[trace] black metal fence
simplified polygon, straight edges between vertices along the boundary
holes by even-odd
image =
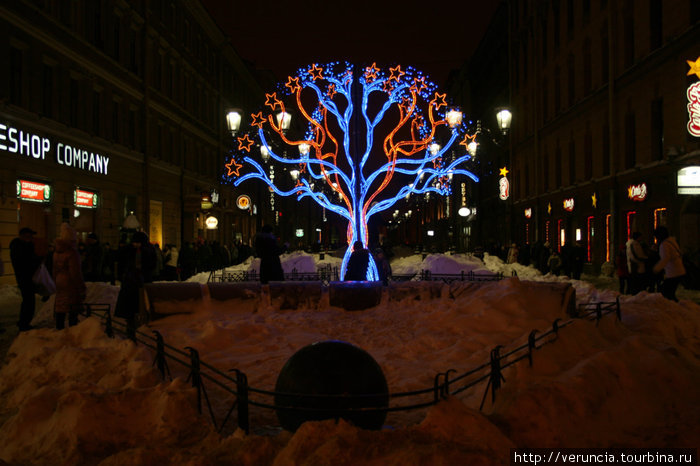
[[[198,409],[201,415],[205,404],[214,427],[221,433],[235,411],[237,426],[249,434],[250,428],[250,407],[272,410],[286,410],[309,411],[309,408],[300,408],[275,406],[274,399],[277,395],[298,397],[302,396],[306,399],[336,398],[340,401],[359,396],[286,394],[250,387],[246,373],[236,367],[226,373],[202,361],[197,350],[192,347],[186,347],[182,350],[167,344],[159,332],[155,331],[150,335],[128,327],[124,321],[112,319],[109,304],[83,304],[81,312],[85,315],[99,317],[103,322],[106,334],[111,337],[117,332],[152,349],[154,353],[154,365],[159,371],[163,379],[172,378],[168,361],[182,365],[189,373],[187,380],[196,388]],[[523,360],[527,360],[532,367],[534,351],[556,340],[561,329],[579,320],[595,321],[597,325],[604,315],[615,312],[617,320],[621,319],[619,298],[614,302],[600,302],[583,304],[578,307],[577,315],[565,321],[559,318],[553,321],[551,327],[543,331],[533,329],[529,334],[526,342],[507,351],[503,345],[497,345],[490,352],[489,360],[459,375],[457,369],[451,368],[434,376],[432,386],[419,390],[389,394],[389,406],[384,408],[362,408],[363,412],[374,411],[391,412],[421,409],[434,405],[446,397],[457,395],[484,382],[487,382],[480,406],[481,411],[490,391],[491,403],[495,402],[497,392],[505,381],[503,370]],[[230,406],[224,416],[218,420],[207,390],[207,386],[222,390],[225,397],[231,397]],[[333,409],[333,413],[357,411],[349,408],[345,410]],[[366,394],[361,397],[377,397],[382,394]],[[315,414],[324,410],[314,407]],[[348,406],[339,402],[337,406]]]
[[[395,282],[420,281],[442,281],[446,283],[451,283],[457,281],[484,282],[482,281],[497,281],[504,278],[503,273],[476,273],[472,271],[464,272],[457,274],[439,274],[433,273],[429,270],[421,270],[420,272],[409,274],[392,274],[390,281]],[[284,275],[285,280],[290,281],[321,281],[326,285],[332,281],[338,281],[340,278],[338,267],[331,267],[330,264],[325,267],[319,269],[315,272],[297,272],[295,268],[290,272]],[[257,271],[228,271],[225,269],[211,272],[207,282],[232,282],[259,281],[259,275]]]

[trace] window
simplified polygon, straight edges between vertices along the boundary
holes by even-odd
[[[554,72],[554,78],[555,82],[554,83],[555,87],[554,94],[554,109],[556,115],[561,111],[561,82],[560,69],[558,65]]]
[[[548,153],[545,152],[542,157],[543,161],[542,179],[543,183],[543,188],[544,192],[548,192],[549,190],[549,158]]]
[[[93,90],[92,115],[93,135],[97,136],[101,136],[100,126],[101,104],[101,93],[97,90]]]
[[[663,160],[664,132],[663,107],[663,98],[656,98],[651,103],[651,126],[650,130],[651,142],[651,160]]]
[[[555,189],[561,187],[562,183],[562,156],[561,149],[557,141],[557,146],[555,152],[555,168],[554,166],[555,171],[554,176],[555,174],[554,184],[553,186]]]
[[[567,0],[567,35],[569,39],[573,38],[574,32],[574,4],[574,0]]]
[[[575,98],[575,83],[576,79],[575,68],[575,63],[573,54],[569,54],[567,61],[568,75],[567,83],[568,87],[568,105],[571,106],[574,104]]]
[[[584,62],[583,69],[583,73],[584,95],[588,95],[591,91],[592,87],[592,69],[591,46],[591,42],[590,38],[586,38],[584,42],[583,55]]]
[[[604,84],[608,82],[609,66],[609,44],[608,29],[607,22],[604,23],[601,29],[601,82]]]
[[[548,55],[548,48],[547,37],[548,39],[547,30],[547,21],[545,17],[541,23],[541,35],[542,57],[542,64],[546,66]]]
[[[78,105],[80,100],[79,89],[79,84],[77,79],[71,77],[69,87],[69,125],[74,128],[78,127]]]
[[[635,116],[631,111],[626,114],[624,121],[625,133],[625,168],[628,169],[633,168],[636,164],[636,139]]]
[[[590,13],[591,7],[590,0],[583,0],[582,5],[583,3],[583,20],[586,25],[590,20]]]
[[[23,52],[19,49],[15,47],[10,47],[10,63],[9,84],[9,101],[13,104],[22,106],[23,102],[22,96],[23,92],[23,86],[22,86],[24,78],[23,67]]]
[[[590,127],[590,123],[586,123],[586,130],[584,138],[584,180],[590,180],[593,176],[593,159],[592,140],[592,136]]]
[[[112,121],[112,141],[117,143],[120,142],[120,128],[119,124],[120,120],[120,104],[117,100],[113,100]]]
[[[559,0],[554,0],[552,4],[553,10],[553,45],[555,50],[559,49],[560,43],[560,7]]]
[[[610,168],[610,140],[609,127],[608,123],[605,123],[602,128],[602,135],[601,140],[602,146],[601,150],[602,156],[602,161],[603,175],[609,175],[611,171]]]
[[[635,50],[634,45],[634,19],[633,2],[627,2],[627,6],[623,11],[623,23],[624,63],[625,67],[631,67],[634,63]]]
[[[54,82],[54,71],[52,66],[44,63],[42,67],[42,115],[48,118],[53,118]]]
[[[650,38],[650,49],[654,50],[662,45],[662,0],[649,0]]]
[[[549,118],[548,111],[548,82],[546,78],[543,78],[541,87],[542,91],[542,112],[543,122],[547,122]]]
[[[572,185],[576,183],[576,157],[575,144],[574,139],[572,134],[569,141],[569,185]]]

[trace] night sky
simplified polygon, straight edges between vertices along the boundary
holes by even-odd
[[[375,62],[381,67],[398,64],[414,66],[430,76],[434,82],[443,89],[450,70],[458,68],[469,58],[476,48],[499,4],[498,0],[429,2],[385,0],[354,0],[341,3],[324,0],[297,0],[289,2],[222,0],[202,0],[204,5],[233,43],[240,56],[254,64],[254,68],[272,70],[279,81],[296,72],[299,67],[314,63],[346,60],[363,65]]]

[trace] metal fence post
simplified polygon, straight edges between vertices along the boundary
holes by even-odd
[[[237,375],[238,397],[237,395],[238,401],[237,405],[238,409],[238,426],[248,434],[249,434],[249,418],[248,395],[248,384],[247,377],[243,372],[236,370]]]
[[[191,371],[188,377],[187,381],[191,380],[192,386],[197,388],[197,400],[198,410],[201,415],[202,411],[201,376],[201,371],[199,355],[197,351],[193,348],[188,346],[184,348],[190,351],[191,365]]]

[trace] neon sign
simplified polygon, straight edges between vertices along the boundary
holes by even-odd
[[[530,208],[526,208],[524,212],[526,218],[528,218],[528,219],[532,217],[532,209]]]
[[[680,169],[677,173],[678,194],[700,194],[700,166],[690,166]]]
[[[645,200],[647,196],[647,185],[644,183],[637,185],[630,185],[628,188],[628,198],[634,201],[640,202]]]
[[[249,196],[245,195],[239,195],[237,199],[236,204],[238,208],[242,210],[246,210],[250,208],[251,204],[251,200]]]
[[[16,187],[17,185],[17,196],[20,200],[33,202],[48,203],[51,199],[51,187],[49,184],[25,180],[17,180]]]
[[[47,156],[52,150],[52,143],[50,139],[34,134],[0,123],[0,151],[5,151],[39,160],[46,160]],[[55,160],[58,164],[106,175],[108,175],[109,157],[98,154],[58,142],[55,151]]]
[[[700,81],[692,84],[687,88],[687,94],[688,102],[687,107],[689,118],[687,125],[688,132],[695,137],[700,137]]]
[[[501,178],[499,180],[499,199],[503,200],[507,200],[509,197],[509,182],[506,176],[509,172],[506,167],[502,167],[504,168],[499,169]]]
[[[574,199],[572,198],[568,198],[563,201],[563,209],[570,212],[574,210]]]
[[[76,207],[89,208],[97,208],[98,202],[98,194],[94,192],[80,189],[76,188],[74,191],[74,204]]]

